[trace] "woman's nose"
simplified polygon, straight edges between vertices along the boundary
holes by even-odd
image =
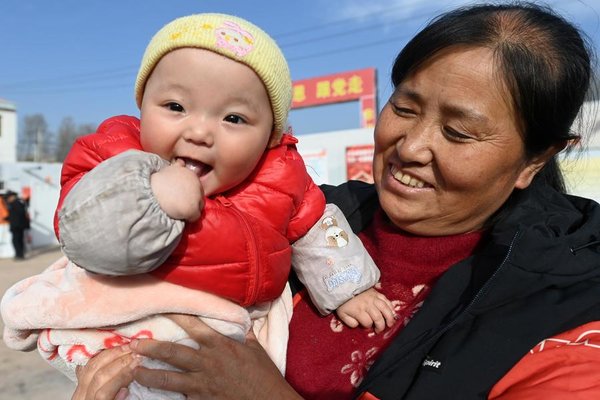
[[[425,165],[431,162],[433,158],[433,143],[435,126],[422,121],[417,123],[416,123],[408,129],[405,132],[396,143],[396,150],[401,161],[405,163],[409,163],[413,162]]]

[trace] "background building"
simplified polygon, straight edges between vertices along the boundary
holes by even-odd
[[[3,99],[0,99],[0,162],[14,162],[18,159],[16,155],[17,149],[17,114],[15,105]]]

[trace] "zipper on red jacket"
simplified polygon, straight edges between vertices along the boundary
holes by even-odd
[[[259,271],[260,267],[260,252],[256,243],[256,236],[251,226],[242,212],[237,209],[233,203],[223,196],[217,196],[216,199],[224,206],[232,210],[239,218],[246,233],[245,237],[250,237],[248,248],[250,253],[250,259],[249,266],[250,270],[254,272],[254,280],[255,284],[251,286],[249,284],[249,292],[247,298],[246,304],[251,305],[255,303],[258,295],[258,290],[260,287],[260,275]],[[255,260],[254,264],[251,260]]]

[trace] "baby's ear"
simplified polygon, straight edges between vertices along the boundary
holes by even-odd
[[[275,147],[280,144],[281,140],[281,134],[277,135],[274,131],[271,135],[268,145],[268,148],[272,148]]]
[[[275,147],[280,144],[283,134],[283,132],[277,132],[275,128],[275,126],[274,125],[271,131],[270,137],[268,145],[268,148],[272,148]]]
[[[269,143],[269,148],[275,147],[276,146],[280,144],[283,135],[286,134],[293,136],[293,130],[291,125],[287,124],[283,130],[283,131],[278,133],[276,132],[274,126],[271,133],[271,137]]]
[[[525,189],[530,185],[534,178],[548,162],[562,150],[566,147],[567,143],[566,141],[550,147],[547,150],[540,154],[531,158],[523,170],[519,175],[515,183],[515,188],[520,189]]]

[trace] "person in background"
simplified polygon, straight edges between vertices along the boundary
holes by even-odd
[[[236,343],[187,316],[172,316],[200,345],[198,350],[152,340],[133,341],[127,348],[104,353],[79,372],[80,383],[73,399],[113,398],[130,380],[187,394],[187,398],[236,399],[274,398],[281,399],[544,399],[600,399],[600,206],[593,200],[567,195],[556,155],[563,150],[583,141],[586,130],[577,120],[593,78],[592,51],[577,28],[549,8],[529,2],[471,5],[446,12],[432,20],[398,53],[391,74],[394,89],[375,126],[374,185],[349,182],[338,187],[323,187],[328,201],[339,205],[381,270],[381,291],[400,307],[400,322],[386,334],[373,337],[330,324],[311,311],[304,297],[298,297],[291,323],[285,381],[251,336],[245,344]],[[157,371],[135,366],[133,361],[139,354],[161,358],[184,372]]]
[[[25,260],[25,240],[26,232],[30,227],[30,220],[26,205],[18,196],[16,192],[8,191],[5,195],[8,216],[5,218],[8,222],[12,237],[12,242],[15,253],[14,260]]]

